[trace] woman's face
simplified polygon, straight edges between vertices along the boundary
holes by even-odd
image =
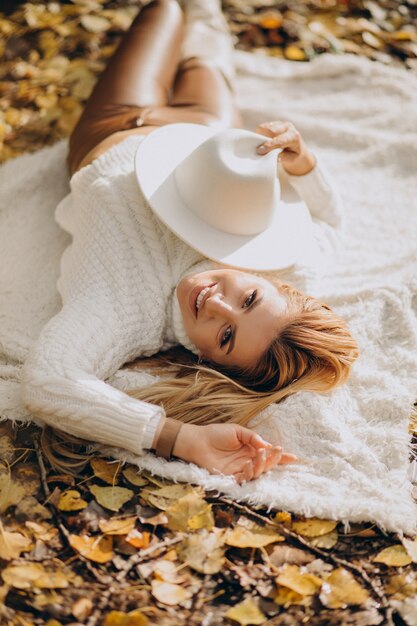
[[[219,364],[244,367],[255,365],[279,332],[287,307],[286,300],[268,280],[246,272],[226,268],[191,274],[181,279],[176,288],[176,293],[179,303],[185,330],[189,338],[198,349],[201,357]]]

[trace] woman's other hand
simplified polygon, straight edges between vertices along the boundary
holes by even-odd
[[[276,465],[297,462],[297,457],[292,454],[282,452],[281,447],[275,446],[265,441],[255,431],[237,424],[212,424],[201,426],[190,424],[186,424],[181,428],[172,454],[186,460],[192,462],[214,474],[222,473],[226,475],[234,475],[239,484],[259,477],[264,472],[268,471]]]
[[[273,150],[278,148],[282,150],[279,156],[279,160],[286,172],[292,175],[303,175],[308,173],[315,167],[316,161],[315,157],[307,148],[302,138],[300,133],[290,121],[278,121],[264,122],[257,126],[255,132],[264,135],[270,139],[257,147],[258,154],[266,154]]]

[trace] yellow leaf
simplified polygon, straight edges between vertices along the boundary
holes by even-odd
[[[68,578],[63,571],[59,570],[55,571],[46,571],[42,565],[38,563],[25,563],[27,564],[10,565],[4,569],[1,575],[5,583],[19,589],[46,588],[65,588],[69,586]]]
[[[89,462],[92,468],[95,476],[101,479],[105,482],[111,485],[115,485],[118,481],[121,465],[120,461],[115,462],[111,463],[100,458],[94,458]]]
[[[277,533],[273,528],[266,526],[260,526],[248,519],[241,517],[235,527],[226,531],[224,541],[228,545],[244,548],[247,547],[251,547],[258,548],[276,542],[284,541],[286,539]]]
[[[222,569],[224,562],[224,549],[223,547],[224,541],[223,537],[224,531],[215,528],[213,532],[209,532],[206,528],[197,533],[188,535],[179,548],[178,553],[181,559],[186,562],[192,568],[198,572],[206,574],[213,574],[218,572]]]
[[[368,600],[368,592],[358,584],[351,573],[341,567],[332,571],[323,584],[319,597],[323,605],[331,609],[345,608],[350,605],[358,605],[362,604]]]
[[[412,559],[407,552],[403,545],[397,544],[388,547],[379,552],[372,560],[374,562],[382,563],[389,566],[399,567],[409,565],[412,561]]]
[[[280,573],[276,578],[277,583],[290,589],[303,596],[314,595],[321,587],[323,580],[311,573],[307,572],[301,572],[299,567],[296,565],[291,565],[285,564]]]
[[[105,563],[112,559],[113,555],[113,541],[111,536],[106,536],[92,537],[85,535],[80,536],[71,534],[69,538],[70,545],[78,552],[88,559],[98,563]]]
[[[0,474],[0,514],[5,512],[9,507],[17,504],[26,494],[25,486],[12,480],[10,473],[5,471]]]
[[[124,613],[120,611],[112,611],[106,615],[105,620],[104,618],[103,626],[148,626],[149,622],[145,615],[142,614],[138,608],[128,613]]]
[[[335,529],[337,525],[337,521],[329,520],[324,520],[316,518],[310,518],[305,520],[295,521],[293,522],[292,529],[296,532],[304,536],[311,537],[316,537],[328,534]]]
[[[285,56],[288,60],[299,61],[303,61],[307,60],[307,57],[304,51],[298,47],[294,45],[288,45],[287,47],[286,45],[284,52]]]
[[[305,606],[311,604],[311,596],[304,596],[286,587],[280,586],[277,591],[277,595],[273,598],[275,603],[281,606],[288,607],[291,605],[303,605]]]
[[[408,572],[406,573],[396,574],[391,576],[385,588],[387,594],[393,596],[398,600],[403,600],[408,597],[417,596],[417,581],[414,572]]]
[[[228,618],[236,621],[243,626],[250,625],[259,625],[264,624],[267,620],[266,616],[259,610],[257,603],[253,599],[249,597],[242,602],[229,609],[225,615]]]
[[[288,525],[292,522],[291,521],[292,517],[290,512],[285,511],[278,511],[272,519],[277,522],[280,523]]]
[[[81,16],[80,21],[82,25],[88,32],[97,33],[104,32],[110,28],[111,24],[106,18],[99,16],[86,14]]]
[[[192,597],[192,594],[186,589],[180,585],[164,582],[157,580],[152,580],[151,583],[152,593],[158,601],[164,604],[172,606],[176,605]]]
[[[114,518],[109,520],[101,519],[99,522],[99,527],[101,531],[105,534],[110,535],[127,535],[134,529],[137,517],[135,516],[131,517],[121,519],[119,518]]]
[[[191,492],[169,506],[165,511],[168,517],[167,527],[171,530],[183,531],[196,530],[203,528],[210,529],[214,527],[214,519],[212,511],[212,506],[205,501],[198,493]]]
[[[10,560],[18,558],[22,552],[27,551],[31,548],[32,544],[30,539],[18,532],[9,532],[3,529],[0,522],[0,558],[6,560]]]
[[[59,510],[64,511],[76,511],[81,510],[87,507],[88,503],[82,499],[80,493],[74,490],[69,490],[63,492],[60,497],[58,505]]]
[[[140,471],[137,467],[129,466],[123,472],[123,476],[132,484],[136,486],[142,486],[146,485],[148,481],[141,475]]]
[[[128,489],[121,487],[101,487],[97,485],[93,485],[89,487],[99,504],[108,509],[116,512],[127,502],[134,496],[134,492]]]
[[[338,540],[338,531],[334,530],[327,534],[316,537],[312,537],[309,542],[313,546],[318,548],[329,549],[333,548],[336,544]]]

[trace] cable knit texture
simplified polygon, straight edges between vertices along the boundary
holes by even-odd
[[[181,329],[175,328],[174,283],[181,272],[200,260],[180,244],[177,253],[166,232],[158,226],[164,255],[147,234],[142,240],[134,212],[140,207],[137,195],[131,204],[132,181],[127,144],[111,155],[111,165],[104,159],[72,180],[71,196],[57,213],[64,229],[54,221],[54,210],[70,191],[65,168],[66,140],[35,154],[17,158],[0,167],[1,202],[0,221],[0,416],[14,420],[54,424],[63,428],[79,429],[97,442],[106,430],[114,445],[101,447],[117,458],[126,459],[158,475],[220,491],[240,501],[345,521],[374,521],[387,530],[416,533],[416,511],[407,474],[409,438],[407,428],[417,375],[417,299],[415,234],[417,228],[415,163],[417,159],[417,79],[404,71],[352,56],[324,55],[307,64],[297,64],[238,51],[234,54],[237,67],[236,92],[246,128],[253,130],[259,122],[275,119],[290,119],[336,180],[345,206],[345,224],[340,232],[339,259],[324,269],[319,280],[304,279],[301,265],[297,272],[307,290],[329,304],[348,321],[362,351],[347,385],[328,395],[300,393],[271,408],[262,426],[256,417],[250,425],[272,442],[281,441],[288,450],[310,460],[310,464],[277,468],[240,487],[231,477],[213,475],[192,464],[160,458],[142,449],[155,410],[124,396],[123,391],[155,381],[153,374],[121,367],[122,361],[180,339]],[[331,249],[334,227],[327,211],[320,224],[320,246]],[[35,412],[28,411],[21,399],[21,368],[27,359],[27,394],[33,399]],[[83,267],[73,251],[95,240],[96,229],[102,247],[83,251]],[[80,203],[75,201],[75,187],[85,181],[92,184]],[[133,293],[126,320],[115,294],[122,299]],[[64,316],[82,315],[85,307],[84,323],[68,326]],[[141,265],[139,243],[146,248],[146,265]],[[158,272],[155,284],[146,274],[148,267]],[[75,247],[66,229],[77,231]],[[167,305],[154,310],[154,299]],[[65,304],[56,288],[58,278]],[[294,269],[286,279],[297,279]]]
[[[56,222],[72,236],[72,242],[62,256],[60,276],[57,285],[63,304],[62,311],[47,324],[25,363],[22,376],[22,393],[25,404],[48,423],[80,437],[119,446],[138,454],[151,447],[156,428],[164,412],[161,408],[132,398],[103,382],[124,364],[140,356],[149,356],[178,343],[197,351],[184,332],[175,288],[181,277],[188,273],[215,266],[178,238],[156,218],[139,189],[133,167],[135,151],[144,136],[134,136],[113,147],[91,164],[83,168],[72,177],[70,194],[58,205],[55,214]],[[313,186],[316,197],[314,201],[333,222],[338,222],[341,207],[334,202],[335,194],[317,167],[296,182],[300,195],[304,196],[303,178],[306,186]]]

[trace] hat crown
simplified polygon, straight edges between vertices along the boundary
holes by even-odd
[[[280,187],[277,172],[276,151],[263,156],[257,154],[256,149],[266,138],[262,135],[242,129],[226,129],[211,136],[199,145],[183,160],[175,167],[174,176],[179,194],[190,210],[211,226],[227,233],[238,235],[255,235],[265,230],[270,223],[280,198]]]

